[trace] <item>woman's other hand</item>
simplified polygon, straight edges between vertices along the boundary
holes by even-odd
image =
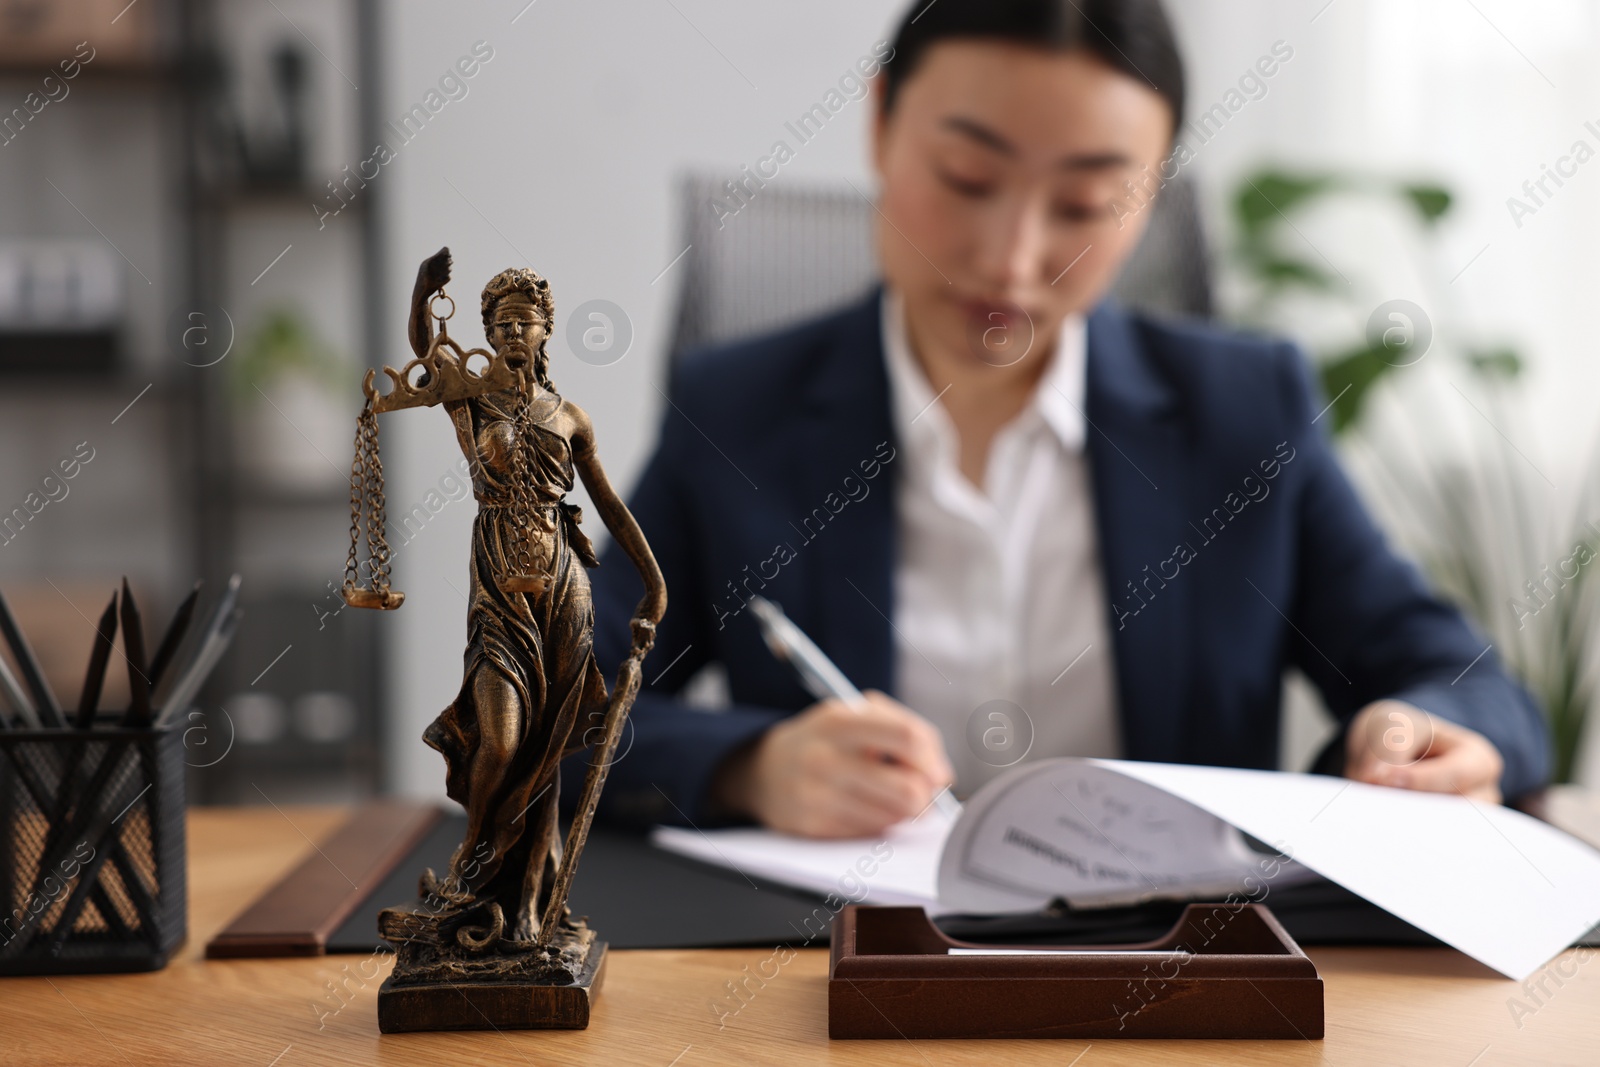
[[[1504,766],[1503,758],[1493,744],[1481,734],[1398,700],[1381,700],[1364,707],[1353,720],[1347,733],[1345,776],[1362,782],[1426,791],[1455,793],[1497,805],[1503,799],[1498,785]]]

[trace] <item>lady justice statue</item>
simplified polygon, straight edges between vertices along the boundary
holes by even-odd
[[[391,589],[376,414],[408,407],[443,405],[470,466],[478,510],[473,527],[464,677],[455,699],[424,732],[424,740],[445,757],[447,793],[467,809],[467,831],[442,881],[430,870],[423,876],[418,904],[383,911],[379,931],[397,946],[396,966],[378,997],[382,1030],[585,1026],[590,998],[598,988],[604,947],[582,921],[573,922],[565,904],[573,873],[666,599],[665,583],[643,534],[602,470],[588,414],[554,390],[545,345],[554,322],[548,281],[526,267],[502,271],[482,290],[482,319],[491,350],[461,350],[445,329],[455,304],[443,291],[452,269],[448,248],[422,262],[414,288],[408,333],[417,358],[400,371],[383,368],[394,388],[380,395],[369,370],[352,474],[352,531],[344,594],[352,606],[396,608],[404,595]],[[605,524],[643,578],[646,591],[632,618],[633,645],[609,696],[592,651],[593,604],[586,569],[598,564],[576,506],[565,501],[577,474]],[[557,819],[560,760],[596,738],[580,804],[563,850]],[[363,516],[367,530],[366,587],[357,558]]]

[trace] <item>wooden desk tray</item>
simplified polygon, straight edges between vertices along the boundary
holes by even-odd
[[[1167,936],[1141,944],[1054,949],[1047,955],[951,955],[949,949],[998,949],[945,937],[918,907],[846,906],[834,919],[829,970],[829,1035],[835,1039],[954,1038],[1135,1038],[1322,1039],[1324,1032],[1323,984],[1313,964],[1265,906],[1254,904],[1191,904]]]

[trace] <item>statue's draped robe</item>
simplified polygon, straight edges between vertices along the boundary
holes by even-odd
[[[592,651],[593,602],[585,566],[597,566],[592,545],[579,527],[581,510],[563,499],[575,482],[570,445],[563,435],[535,424],[536,445],[529,460],[528,478],[535,536],[553,541],[553,552],[533,551],[534,571],[548,558],[552,579],[540,595],[504,591],[499,580],[513,572],[509,445],[515,394],[500,392],[448,405],[464,452],[472,462],[474,491],[480,507],[474,521],[464,678],[457,697],[424,732],[424,740],[446,757],[448,796],[472,808],[472,763],[480,738],[480,716],[514,716],[515,755],[489,802],[480,841],[464,841],[452,862],[451,882],[469,888],[480,902],[499,901],[505,916],[507,937],[527,938],[535,931],[561,856],[557,812],[560,758],[584,747],[583,734],[603,723],[608,692]],[[499,672],[517,695],[511,708],[478,708],[472,682],[484,670]]]

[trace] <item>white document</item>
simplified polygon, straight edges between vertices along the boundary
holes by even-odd
[[[1451,795],[1392,789],[1323,776],[1120,761],[1094,762],[1178,796],[1294,856],[1300,863],[1511,978],[1524,979],[1600,922],[1600,853],[1558,829],[1516,811]]]
[[[937,871],[940,852],[952,822],[932,806],[915,820],[896,825],[880,838],[818,840],[799,838],[758,829],[699,830],[658,826],[652,833],[652,842],[664,849],[735,870],[751,879],[764,879],[840,898],[843,902],[923,906],[932,915],[941,913],[937,905]]]
[[[930,914],[1035,912],[1059,897],[1080,908],[1160,898],[1254,900],[1271,905],[1271,891],[1322,875],[1515,980],[1524,978],[1600,922],[1600,853],[1562,831],[1509,809],[1450,796],[1389,789],[1324,776],[1109,760],[1053,759],[1022,765],[977,791],[953,825],[933,808],[876,840],[812,841],[755,829],[703,831],[661,827],[652,836],[658,846],[745,873],[835,897],[835,902],[923,905]],[[1253,850],[1240,831],[1292,858]]]
[[[1169,792],[1120,773],[1115,766],[1077,759],[1050,759],[1023,765],[983,786],[966,804],[941,853],[938,882],[939,902],[948,910],[980,914],[1037,911],[1061,897],[1076,907],[1127,905],[1153,899],[1226,898],[1230,893],[1248,897],[1268,881],[1281,886],[1314,879],[1316,875],[1291,861],[1254,852],[1233,825]]]

